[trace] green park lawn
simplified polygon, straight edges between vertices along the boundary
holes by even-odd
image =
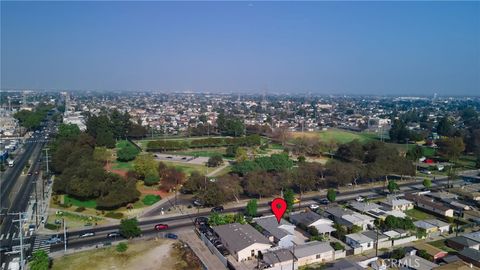
[[[182,171],[188,176],[194,171],[197,171],[202,174],[206,174],[207,170],[207,167],[203,165],[193,164],[189,164],[177,162],[167,161],[161,161],[164,163],[169,166],[171,166]]]
[[[405,211],[405,214],[415,220],[422,220],[429,219],[433,219],[435,218],[434,216],[430,214],[420,210],[416,208],[415,208],[413,209],[412,209]]]
[[[196,149],[188,150],[165,152],[168,153],[178,155],[196,156],[199,157],[209,157],[217,155],[221,155],[223,156],[226,152],[226,148],[224,147],[221,147],[217,148],[207,148],[204,150],[194,150]]]
[[[128,162],[124,162],[116,161],[114,163],[113,161],[112,169],[123,170],[128,171],[132,169],[133,169],[133,163],[132,161]]]
[[[316,137],[320,139],[320,141],[326,142],[333,141],[338,144],[342,144],[350,142],[357,139],[361,142],[365,142],[376,139],[378,138],[376,134],[372,133],[362,132],[356,132],[348,131],[337,129],[330,129],[325,131],[311,132],[294,132],[292,137]]]
[[[70,204],[77,207],[94,208],[96,207],[96,201],[94,200],[90,200],[84,201],[78,200],[67,195],[64,195],[64,204]]]

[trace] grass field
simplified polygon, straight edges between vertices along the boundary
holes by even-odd
[[[161,161],[164,163],[169,166],[175,167],[176,168],[182,171],[189,176],[193,171],[197,171],[202,174],[206,174],[207,170],[207,167],[203,165],[191,164],[181,163],[177,162],[165,161]]]
[[[113,162],[113,164],[112,169],[115,169],[128,171],[132,169],[133,169],[133,163],[132,161],[128,162],[124,162],[117,161]]]
[[[415,208],[413,209],[412,209],[405,211],[405,214],[415,220],[422,220],[429,219],[433,219],[436,217],[428,213],[422,211],[416,208]]]
[[[310,132],[291,132],[293,138],[304,137],[310,138],[315,137],[319,138],[323,142],[328,142],[333,141],[338,144],[342,144],[350,142],[357,139],[361,142],[366,142],[372,140],[377,139],[377,135],[372,133],[360,132],[354,132],[337,129],[330,129],[326,131]]]
[[[149,141],[166,140],[183,140],[190,141],[199,139],[212,138],[219,138],[222,136],[213,136],[207,137],[209,136],[190,137],[182,137],[178,136],[172,137],[173,136],[168,136],[166,137],[160,137],[152,139],[147,139],[135,141],[142,149],[146,149]]]
[[[64,204],[72,204],[73,206],[89,208],[95,208],[96,206],[96,201],[94,200],[81,201],[73,198],[67,195],[64,195]]]
[[[439,240],[427,243],[435,247],[439,248],[444,251],[449,252],[455,252],[457,251],[451,248],[446,245],[446,240],[442,239]]]

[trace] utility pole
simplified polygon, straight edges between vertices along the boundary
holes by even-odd
[[[20,218],[16,220],[12,220],[12,222],[19,222],[19,231],[20,249],[20,269],[23,270],[24,268],[24,258],[23,239],[23,228],[24,216],[23,218],[24,213],[22,212],[18,212],[20,213],[13,213],[10,215],[18,215],[19,217]]]

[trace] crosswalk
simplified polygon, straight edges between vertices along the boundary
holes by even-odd
[[[48,255],[50,251],[50,244],[46,243],[46,239],[47,240],[51,237],[47,235],[37,235],[35,238],[35,240],[33,246],[33,252],[37,251],[38,250],[44,250]]]
[[[3,240],[7,240],[9,239],[16,240],[20,238],[20,234],[18,232],[14,232],[14,233],[1,234],[0,237],[0,241]],[[28,238],[32,236],[34,232],[32,231],[28,231],[23,233],[23,238]]]

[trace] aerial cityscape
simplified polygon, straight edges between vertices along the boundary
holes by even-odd
[[[111,1],[81,2],[1,1],[0,160],[0,270],[94,269],[249,270],[307,270],[400,269],[423,270],[480,269],[480,2],[222,2],[147,2]]]

